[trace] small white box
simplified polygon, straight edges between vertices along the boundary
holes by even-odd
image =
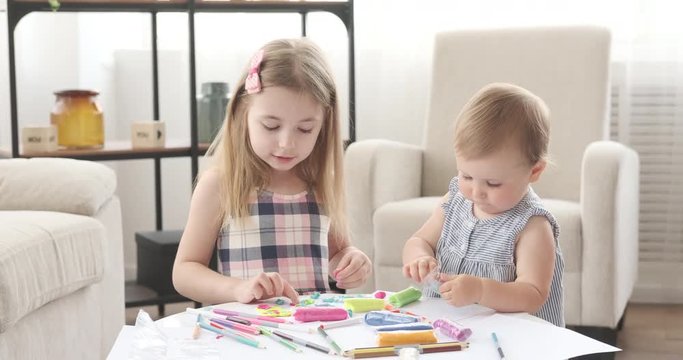
[[[132,148],[142,148],[165,147],[165,123],[160,121],[147,121],[145,122],[133,122],[131,128],[131,138]]]
[[[53,125],[49,125],[47,126],[29,126],[22,128],[21,140],[23,153],[48,152],[56,151],[58,149],[57,138],[57,128]]]

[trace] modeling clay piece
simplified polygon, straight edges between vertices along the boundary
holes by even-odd
[[[392,294],[388,299],[391,304],[396,307],[401,307],[411,303],[415,301],[419,300],[422,295],[421,291],[411,286],[397,293]]]
[[[323,321],[331,321],[342,320],[347,319],[348,315],[347,310],[340,308],[336,308],[326,307],[322,308],[314,307],[308,308],[298,308],[293,315],[295,320],[302,322]]]
[[[285,300],[280,298],[279,298],[274,302],[278,305],[283,305],[285,304]]]
[[[352,310],[353,313],[361,313],[376,310],[380,310],[384,309],[384,304],[385,304],[383,299],[367,298],[353,298],[349,299],[345,299],[344,304],[345,308]]]
[[[320,296],[320,292],[316,292],[318,291],[314,292],[310,295],[311,300],[312,299],[318,299]]]
[[[398,332],[384,332],[378,333],[377,341],[379,346],[391,346],[411,344],[423,344],[436,343],[437,339],[432,330],[428,330],[424,331]]]
[[[472,333],[471,329],[463,327],[457,325],[451,321],[446,319],[439,319],[433,322],[433,326],[445,335],[453,339],[460,341],[464,341],[468,339]]]
[[[378,291],[374,293],[374,297],[380,299],[384,299],[386,296],[386,292],[382,291]]]
[[[260,315],[271,317],[287,317],[291,316],[291,311],[289,310],[284,309],[278,306],[271,306],[268,308],[264,309],[259,306],[256,310]]]
[[[405,324],[418,322],[418,319],[416,317],[400,314],[388,312],[375,311],[371,311],[366,314],[364,318],[366,324],[372,326],[380,326],[400,324]]]

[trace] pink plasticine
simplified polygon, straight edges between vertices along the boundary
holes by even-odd
[[[298,308],[293,315],[295,320],[302,322],[323,321],[330,321],[343,320],[347,318],[348,314],[346,310],[341,308],[325,307],[309,307],[307,308]]]

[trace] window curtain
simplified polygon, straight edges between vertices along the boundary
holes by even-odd
[[[641,162],[640,185],[640,212],[639,235],[640,242],[639,277],[632,300],[642,302],[683,303],[683,243],[683,24],[680,20],[681,4],[671,1],[631,1],[618,5],[629,7],[630,18],[622,19],[621,26],[613,26],[612,84],[610,134],[612,139],[629,145],[639,153]]]

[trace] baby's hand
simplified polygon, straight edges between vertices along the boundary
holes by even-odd
[[[411,279],[417,283],[422,283],[430,272],[437,267],[437,261],[434,257],[430,256],[422,256],[403,266],[403,275],[407,278]]]
[[[333,273],[333,277],[337,282],[336,286],[345,289],[350,289],[363,285],[372,272],[372,267],[370,259],[361,251],[357,249],[352,249],[343,255]]]
[[[454,306],[464,306],[479,302],[482,295],[482,279],[478,277],[469,275],[453,275],[441,274],[440,280],[444,282],[439,289],[442,298]]]
[[[298,304],[298,294],[290,284],[286,280],[281,277],[279,273],[269,272],[271,273],[262,273],[243,282],[236,291],[236,300],[242,303],[248,303],[255,300],[265,299],[280,296],[288,297],[294,304]]]

